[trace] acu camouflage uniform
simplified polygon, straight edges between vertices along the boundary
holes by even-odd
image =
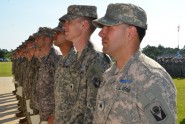
[[[37,98],[38,108],[41,120],[42,121],[47,121],[49,116],[53,113],[54,107],[54,99],[53,101],[54,95],[54,77],[56,66],[59,60],[59,55],[61,55],[62,54],[53,47],[51,47],[51,49],[48,55],[48,56],[43,57],[41,60],[41,64],[39,70],[38,82],[36,88]]]
[[[30,96],[30,106],[33,110],[33,86],[35,82],[35,80],[34,80],[36,77],[37,72],[36,65],[37,65],[36,60],[38,59],[33,56],[31,60],[30,68],[29,73],[30,74],[28,74],[30,78],[29,80],[30,86],[29,84]]]
[[[24,70],[25,76],[25,80],[23,84],[23,86],[24,96],[26,100],[29,99],[30,99],[30,90],[31,92],[30,87],[30,79],[31,77],[29,75],[30,71],[31,61],[28,61],[27,59],[26,63],[26,67],[28,67]]]
[[[21,57],[20,69],[19,67],[20,71],[20,75],[19,78],[20,76],[19,86],[22,86],[23,88],[22,92],[23,94],[22,95],[24,96],[20,97],[19,101],[20,99],[20,106],[23,112],[24,111],[25,112],[26,111],[25,102],[25,92],[26,92],[24,88],[24,87],[26,83],[25,80],[26,82],[27,74],[25,70],[27,70],[27,67],[28,61],[24,56],[22,59]]]
[[[36,100],[38,95],[36,91],[36,88],[38,80],[38,76],[39,70],[41,63],[38,58],[34,57],[32,59],[32,63],[34,64],[31,65],[33,77],[31,85],[31,89],[30,100],[30,108],[34,109],[33,110],[33,113],[36,114],[38,114],[38,109],[36,105],[37,100]]]
[[[59,65],[61,67],[57,71],[55,78],[56,79],[55,84],[55,124],[77,123],[79,124],[88,123],[92,123],[93,117],[93,112],[95,108],[96,99],[97,91],[97,87],[101,81],[101,77],[103,72],[109,67],[109,64],[110,60],[104,54],[96,52],[93,47],[91,43],[89,43],[83,51],[79,59],[77,61],[77,55],[78,53],[73,49],[69,52],[67,57],[63,59]]]
[[[30,99],[31,87],[32,79],[34,78],[32,74],[33,73],[35,72],[32,72],[32,67],[33,63],[32,58],[33,60],[33,55],[30,60],[28,58],[27,60],[26,67],[27,67],[24,71],[25,75],[26,73],[26,78],[24,83],[23,86],[25,98],[26,100]],[[32,43],[36,40],[35,39],[33,35],[28,36],[30,37],[25,41],[25,44],[32,42]],[[28,45],[25,51],[28,55],[29,53],[29,49],[34,47],[33,44],[32,45],[28,47]]]
[[[143,54],[139,50],[131,56],[126,64],[122,69],[117,69],[116,64],[115,64],[103,74],[103,82],[98,90],[97,101],[95,116],[94,120],[95,124],[154,124],[172,124],[176,123],[176,89],[171,78],[167,72],[156,62]],[[118,3],[114,4],[109,4],[105,16],[99,19],[93,21],[94,26],[113,26],[121,24],[127,24],[133,26],[142,28],[143,31],[147,29],[147,18],[146,13],[141,7],[131,4]]]
[[[175,124],[176,110],[176,90],[174,86],[173,82],[171,78],[168,74],[158,63],[151,59],[146,56],[139,51],[132,56],[123,69],[119,70],[117,69],[115,64],[103,74],[103,81],[98,92],[97,98],[97,102],[95,116],[95,124],[138,124],[148,124],[153,118],[153,122],[157,122],[161,124]],[[160,107],[161,111],[161,115],[155,115],[155,108]],[[165,119],[170,118],[171,122],[166,122]],[[166,107],[172,111],[167,111]],[[167,106],[164,106],[166,102]],[[172,117],[169,113],[172,113]]]
[[[22,58],[20,57],[18,58],[17,59],[15,66],[16,66],[15,69],[15,79],[18,83],[18,86],[20,86],[20,82],[21,72],[21,68]]]
[[[12,64],[12,73],[14,76],[15,81],[16,81],[20,80],[18,78],[18,74],[19,70],[18,72],[19,68],[18,70],[19,64],[19,59],[16,55],[16,58],[13,59]],[[18,84],[17,83],[17,85],[18,85]],[[16,86],[16,88],[17,88],[17,87]]]

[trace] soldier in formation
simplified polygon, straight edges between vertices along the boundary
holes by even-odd
[[[86,5],[70,5],[67,9],[67,14],[63,15],[59,20],[58,26],[52,29],[48,27],[40,27],[37,32],[32,35],[16,49],[13,55],[13,63],[12,72],[14,76],[15,87],[15,91],[18,102],[20,112],[15,114],[18,117],[24,117],[18,122],[22,124],[64,124],[101,124],[120,123],[124,124],[128,123],[147,124],[161,123],[166,124],[175,124],[176,120],[176,89],[170,76],[165,69],[172,75],[176,75],[173,70],[177,70],[183,76],[185,76],[184,70],[179,71],[177,67],[185,68],[184,59],[180,60],[171,60],[171,61],[160,59],[158,60],[162,67],[158,63],[144,55],[140,50],[140,44],[145,34],[147,27],[147,18],[146,13],[141,7],[131,4],[117,3],[108,5],[106,13],[104,17],[97,19],[97,10],[96,6]],[[102,28],[98,35],[102,38],[103,53],[95,50],[90,38],[96,27]],[[115,62],[112,62],[110,58],[113,58]],[[57,45],[59,49],[55,49]],[[174,61],[177,65],[173,64]]]
[[[140,48],[140,44],[145,34],[147,27],[147,18],[146,13],[141,7],[131,4],[117,3],[115,4],[109,4],[107,8],[105,16],[99,19],[92,21],[94,25],[101,28],[99,35],[102,38],[103,52],[108,54],[114,58],[115,62],[110,69],[105,72],[103,76],[103,81],[100,85],[97,96],[95,113],[94,114],[94,122],[97,124],[126,124],[130,123],[131,124],[135,123],[140,124],[155,124],[159,123],[164,124],[176,124],[176,89],[172,80],[169,74],[156,62],[142,53],[139,49]]]
[[[105,55],[101,53],[96,51],[90,41],[90,35],[94,32],[95,28],[92,24],[92,20],[96,19],[97,17],[96,7],[94,6],[76,5],[72,5],[68,7],[67,13],[59,19],[62,22],[64,22],[65,37],[68,41],[72,42],[74,46],[68,54],[64,60],[63,58],[61,69],[60,76],[56,77],[55,88],[56,86],[55,93],[55,117],[54,121],[55,124],[70,123],[92,123],[93,117],[93,113],[95,108],[97,89],[98,91],[98,86],[101,81],[101,76],[104,71],[109,67],[110,63],[109,58]]]

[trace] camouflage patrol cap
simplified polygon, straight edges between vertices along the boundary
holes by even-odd
[[[74,19],[81,16],[85,17],[89,17],[97,19],[97,7],[95,6],[79,5],[72,5],[68,7],[68,9],[67,14],[66,14],[59,19],[61,21],[65,20],[69,20]]]
[[[34,35],[30,35],[28,39],[24,41],[27,42],[34,42],[35,40],[35,39]]]
[[[105,16],[99,19],[94,20],[93,23],[96,27],[101,26],[103,25],[108,26],[118,25],[124,23],[140,27],[144,29],[147,29],[147,17],[146,13],[141,7],[131,4],[115,3],[117,4],[109,4],[107,8],[107,10]]]
[[[39,27],[38,31],[37,32],[32,35],[36,37],[38,36],[41,36],[43,34],[44,30],[44,28],[43,27]]]
[[[53,37],[54,36],[54,32],[51,28],[47,27],[41,27],[39,28],[37,33],[33,34],[35,37],[43,35],[46,36]]]
[[[63,24],[62,22],[59,22],[57,27],[53,28],[53,31],[55,32],[59,31],[57,32],[63,32],[64,31]]]

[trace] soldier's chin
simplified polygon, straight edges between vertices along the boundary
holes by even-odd
[[[102,49],[103,53],[108,54],[108,50],[107,52],[106,48],[103,47]]]
[[[66,35],[65,40],[73,42],[73,41],[69,36],[68,38]]]

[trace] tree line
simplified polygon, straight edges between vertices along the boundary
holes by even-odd
[[[154,46],[147,45],[147,46],[142,49],[143,54],[144,53],[151,58],[155,60],[156,60],[158,56],[164,55],[175,54],[177,53],[178,50],[182,56],[185,57],[185,46],[181,49],[175,48],[165,47],[161,45],[156,46],[158,47]],[[12,56],[11,58],[13,51],[13,50],[8,51],[7,49],[0,49],[0,58],[6,58],[11,60]]]
[[[8,59],[11,60],[12,56],[13,50],[8,51],[7,49],[1,49],[0,47],[0,58],[4,59]]]
[[[183,56],[181,57],[185,57],[185,45],[182,49],[174,48],[166,47],[166,48],[161,45],[158,45],[158,47],[148,45],[142,49],[142,52],[146,54],[144,55],[146,55],[155,60],[157,59],[157,57],[164,55],[164,56],[167,55],[176,55],[179,50],[179,53]]]

